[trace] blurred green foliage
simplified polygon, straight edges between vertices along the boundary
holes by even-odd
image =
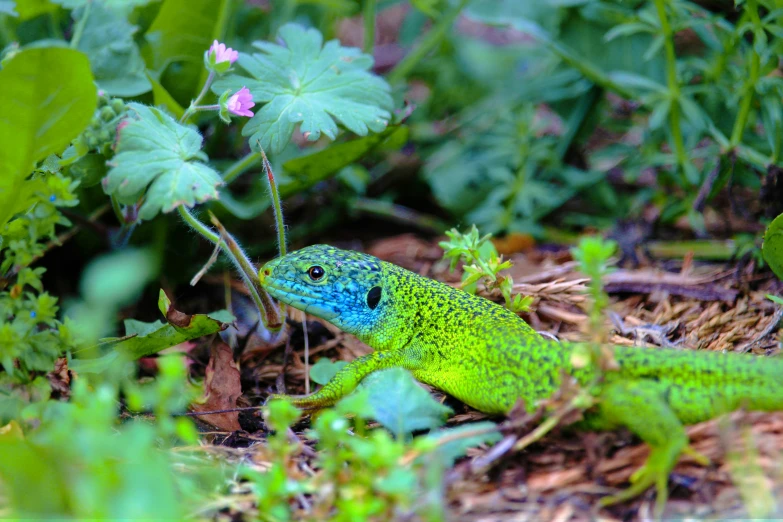
[[[192,251],[193,237],[178,232],[175,212],[199,204],[218,213],[230,230],[246,228],[255,234],[245,242],[273,244],[264,213],[270,205],[266,177],[260,174],[261,147],[269,154],[281,195],[294,215],[319,208],[319,218],[292,228],[292,235],[305,237],[350,219],[354,207],[430,229],[439,219],[478,225],[484,233],[528,233],[546,240],[554,229],[607,228],[619,218],[640,219],[648,207],[657,209],[661,225],[686,218],[694,235],[705,235],[704,214],[728,186],[773,193],[765,219],[776,215],[774,186],[780,184],[783,12],[773,0],[743,0],[709,6],[687,0],[0,0],[0,488],[4,512],[18,517],[184,517],[230,508],[229,489],[250,488],[260,519],[417,517],[443,520],[443,473],[467,449],[500,437],[490,422],[447,430],[440,428],[450,409],[435,401],[403,371],[380,372],[334,409],[314,418],[309,436],[318,442],[314,473],[302,473],[294,460],[301,448],[287,431],[299,417],[288,403],[272,403],[263,413],[274,434],[261,447],[270,466],[222,464],[181,447],[196,444],[194,425],[180,414],[197,393],[180,358],[159,357],[156,378],[141,382],[132,361],[190,339],[220,331],[233,319],[224,313],[191,315],[188,327],[171,322],[124,320],[124,338],[120,336],[120,314],[135,308],[146,289],[160,276],[171,286],[192,276],[200,259],[169,255]],[[498,291],[513,311],[527,310],[532,300],[514,294],[508,264],[476,227],[460,234],[455,228],[442,244],[450,261],[463,263],[466,291]],[[86,267],[68,279],[82,282],[56,296],[37,261],[57,255],[57,235],[72,227],[70,217],[102,237],[109,253],[86,240],[79,245]],[[592,284],[595,329],[607,302],[600,283],[615,245],[597,239],[586,239],[572,252]],[[216,117],[216,107],[241,87],[249,87],[256,105],[250,121],[234,119],[228,128]],[[204,54],[216,38],[241,53],[229,71],[214,77],[204,66]],[[780,217],[769,225],[762,255],[780,276]],[[340,368],[324,357],[310,370],[313,382],[324,383]],[[758,237],[741,240],[743,254],[757,249]],[[158,310],[167,317],[172,304],[161,291]],[[95,224],[103,207],[114,210],[114,217]]]
[[[762,247],[762,251],[764,258],[778,278],[783,279],[783,213],[772,221],[766,230]]]

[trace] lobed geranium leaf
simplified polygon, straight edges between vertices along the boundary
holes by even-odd
[[[120,131],[116,156],[112,159],[112,167],[103,183],[105,192],[113,195],[122,203],[128,204],[135,203],[144,194],[144,202],[139,211],[139,218],[149,220],[161,212],[169,212],[181,205],[191,206],[218,197],[217,187],[223,184],[222,177],[204,162],[207,158],[201,150],[202,138],[196,130],[180,124],[159,109],[135,103],[129,105],[129,123]]]
[[[212,91],[219,95],[228,88],[235,92],[245,85],[250,91],[256,104],[265,104],[244,127],[242,135],[249,136],[252,147],[279,152],[288,144],[296,124],[300,123],[300,131],[311,141],[317,140],[323,133],[332,139],[336,138],[339,123],[358,135],[365,136],[369,131],[380,132],[385,129],[391,117],[392,100],[389,85],[381,78],[370,72],[373,62],[372,58],[355,48],[343,47],[335,40],[323,44],[322,34],[314,29],[307,29],[295,24],[287,24],[280,29],[279,36],[285,46],[258,41],[252,45],[262,52],[251,54],[240,53],[238,64],[250,77],[233,74],[215,82]]]

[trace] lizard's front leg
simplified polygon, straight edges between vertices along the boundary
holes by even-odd
[[[413,372],[419,368],[419,358],[416,353],[408,350],[375,352],[355,359],[335,374],[333,378],[322,388],[315,393],[305,396],[272,395],[269,399],[282,398],[288,398],[296,407],[306,410],[314,410],[332,406],[355,389],[364,377],[377,370],[395,367],[401,367]]]

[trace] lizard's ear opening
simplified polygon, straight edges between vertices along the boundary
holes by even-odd
[[[382,290],[380,286],[375,286],[369,290],[366,297],[366,301],[369,308],[373,310],[377,307],[381,299],[382,295]]]

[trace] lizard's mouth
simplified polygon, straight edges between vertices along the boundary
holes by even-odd
[[[331,321],[339,315],[337,311],[329,307],[323,297],[311,294],[304,294],[296,291],[294,285],[290,284],[287,280],[278,280],[266,279],[262,270],[259,276],[261,284],[268,292],[271,296],[280,301],[293,307],[326,320]]]

